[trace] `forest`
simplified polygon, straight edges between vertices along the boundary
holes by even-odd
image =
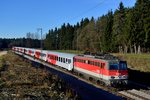
[[[45,39],[42,40],[43,48],[43,49],[52,50],[76,50],[83,51],[88,50],[92,52],[107,52],[134,53],[146,53],[150,52],[150,11],[149,7],[150,5],[150,1],[148,0],[137,0],[134,6],[135,7],[128,8],[123,6],[125,5],[121,2],[118,6],[118,10],[117,8],[114,12],[112,10],[108,11],[108,13],[101,16],[97,18],[92,17],[91,19],[87,18],[82,19],[82,20],[74,25],[70,25],[69,23],[64,23],[60,28],[50,29],[49,30],[46,35]],[[0,39],[0,48],[8,48],[14,46],[32,47],[36,48],[40,48],[41,44],[41,43],[40,39],[34,39],[30,37],[26,37],[28,38],[12,39]]]

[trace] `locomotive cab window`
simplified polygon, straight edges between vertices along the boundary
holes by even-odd
[[[122,61],[120,61],[119,66],[119,70],[127,70],[127,66],[126,62]]]
[[[118,70],[119,69],[119,65],[117,64],[110,64],[109,69],[110,70]]]

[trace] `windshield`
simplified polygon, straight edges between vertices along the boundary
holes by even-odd
[[[114,64],[110,64],[109,69],[110,70],[127,70],[127,66],[126,62],[122,61],[121,60],[119,64],[117,63]]]
[[[127,65],[126,62],[120,62],[120,64],[119,69],[122,70],[126,70],[127,69]]]
[[[118,64],[110,64],[109,70],[118,70]]]

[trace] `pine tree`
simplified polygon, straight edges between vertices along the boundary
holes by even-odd
[[[114,44],[114,46],[118,46],[119,48],[118,47],[119,52],[123,52],[124,51],[123,48],[125,47],[125,43],[124,39],[125,41],[124,37],[125,35],[123,29],[125,25],[125,9],[123,3],[121,2],[118,9],[116,10],[114,16],[113,31],[113,41],[115,41]]]
[[[106,24],[104,28],[104,33],[102,39],[103,39],[102,46],[102,50],[105,52],[112,52],[113,51],[112,42],[112,31],[113,19],[113,15],[112,10],[111,12],[110,10],[106,16]]]

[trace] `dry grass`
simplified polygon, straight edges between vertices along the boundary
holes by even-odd
[[[60,99],[70,98],[70,99],[75,96],[66,95],[66,91],[68,88],[67,84],[63,81],[57,76],[54,75],[48,71],[40,68],[37,68],[34,64],[34,68],[32,64],[29,60],[27,60],[13,54],[14,53],[9,52],[8,54],[3,56],[4,57],[4,61],[5,63],[3,67],[6,69],[2,71],[0,71],[1,76],[0,77],[0,100],[4,98],[9,100],[14,99],[20,100],[18,99],[20,98],[21,100],[26,99],[34,99],[38,98],[39,100],[53,99]],[[69,89],[70,91],[72,90],[70,89]],[[63,93],[63,97],[62,95]]]
[[[73,50],[55,50],[53,51],[66,53],[77,54],[83,54],[83,51]]]

